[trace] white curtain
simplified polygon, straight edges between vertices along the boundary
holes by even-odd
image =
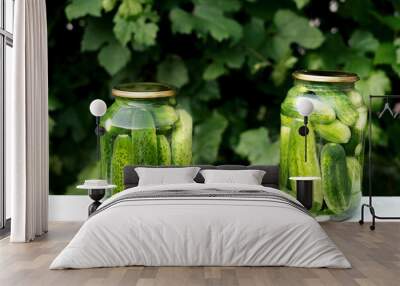
[[[14,33],[14,49],[13,93],[6,98],[6,187],[11,189],[11,231],[10,242],[28,242],[48,231],[48,221],[48,105],[47,28],[45,0],[16,0],[15,4]]]

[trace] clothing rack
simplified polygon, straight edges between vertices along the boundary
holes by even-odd
[[[361,211],[361,219],[358,221],[361,226],[364,222],[364,209],[365,207],[369,208],[372,218],[372,223],[370,226],[370,230],[375,230],[375,219],[388,220],[399,220],[400,218],[395,216],[391,217],[377,216],[375,210],[373,206],[372,193],[372,169],[371,165],[372,149],[371,139],[372,123],[372,99],[375,98],[386,99],[392,98],[390,99],[396,98],[400,99],[400,95],[369,95],[369,110],[368,133],[369,143],[368,150],[368,175],[369,173],[368,183],[369,199],[368,204],[362,204]]]

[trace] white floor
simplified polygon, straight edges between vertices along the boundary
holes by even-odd
[[[51,195],[49,198],[49,221],[84,221],[87,217],[87,210],[92,201],[88,196],[58,195]],[[400,216],[400,197],[373,197],[373,204],[375,208],[376,215],[383,216]],[[359,210],[347,221],[358,221],[360,218],[360,210]],[[368,209],[366,207],[365,212],[365,221],[369,221],[372,219]],[[362,197],[362,203],[368,203],[368,197]]]

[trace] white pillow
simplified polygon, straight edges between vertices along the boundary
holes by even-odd
[[[138,167],[134,169],[137,173],[139,178],[138,186],[155,185],[176,184],[195,183],[194,179],[201,168],[197,167],[188,167],[166,168],[154,168],[142,167]]]
[[[211,183],[229,183],[240,184],[257,185],[261,185],[264,176],[266,172],[261,170],[223,170],[207,169],[200,172],[204,178],[206,184]]]

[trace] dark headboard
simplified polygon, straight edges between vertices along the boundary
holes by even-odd
[[[262,180],[262,185],[268,187],[279,188],[279,167],[274,165],[269,166],[265,165],[255,165],[251,166],[235,165],[221,165],[217,166],[207,165],[193,165],[204,169],[211,169],[234,170],[239,170],[254,169],[267,171]],[[138,186],[139,177],[134,169],[141,166],[126,166],[124,169],[124,185],[125,189]],[[204,179],[200,173],[195,177],[195,181],[199,183],[203,183]],[[180,167],[178,166],[150,166],[153,167],[161,168],[170,167]],[[141,167],[146,167],[145,165]]]

